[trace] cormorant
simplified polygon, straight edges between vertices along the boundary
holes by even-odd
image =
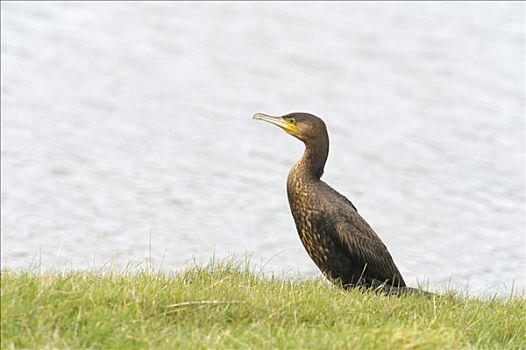
[[[329,139],[326,126],[322,119],[314,115],[306,113],[291,113],[278,118],[256,112],[253,118],[271,123],[305,143],[305,150],[300,160],[296,162],[288,174],[287,183],[287,193],[290,207],[300,239],[309,255],[325,276],[330,280],[346,288],[361,286],[378,289],[385,292],[398,294],[409,291],[414,292],[419,290],[407,286],[385,245],[349,200],[320,179],[323,173],[329,150]]]

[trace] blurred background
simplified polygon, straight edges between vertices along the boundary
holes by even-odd
[[[274,127],[250,119],[255,111],[276,115],[305,110],[324,118],[330,131],[331,150],[323,179],[349,198],[385,242],[409,285],[420,282],[434,290],[448,286],[471,289],[471,293],[525,291],[525,99],[524,2],[402,3],[277,3],[1,2],[1,268],[83,269],[144,264],[150,257],[156,266],[172,272],[192,263],[233,256],[241,260],[247,257],[266,272],[300,277],[320,274],[300,244],[288,206],[285,185],[288,170],[301,155],[304,145]]]

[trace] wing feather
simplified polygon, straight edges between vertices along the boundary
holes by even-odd
[[[353,264],[362,271],[361,278],[370,284],[374,280],[393,285],[406,286],[402,276],[395,264],[393,259],[386,247],[374,231],[360,215],[356,211],[344,213],[347,215],[342,215],[340,220],[331,220],[334,224],[334,229],[330,230],[334,239],[350,258]]]

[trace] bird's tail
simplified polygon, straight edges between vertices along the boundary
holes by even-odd
[[[399,296],[405,294],[415,294],[427,296],[432,296],[436,294],[417,288],[406,286],[395,286],[380,282],[376,280],[372,280],[371,287],[376,291],[384,293],[388,295],[395,295]]]
[[[400,287],[401,289],[401,294],[417,294],[427,296],[432,296],[436,294],[422,289],[405,286],[406,287]]]

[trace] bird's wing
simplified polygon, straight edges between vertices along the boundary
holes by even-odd
[[[352,263],[361,268],[362,272],[361,278],[370,282],[375,280],[393,285],[405,286],[405,283],[388,250],[381,240],[374,231],[355,210],[354,212],[346,212],[345,215],[338,215],[340,220],[331,220],[333,223],[333,230],[331,230],[334,240],[339,243],[340,248],[344,250],[351,259]]]

